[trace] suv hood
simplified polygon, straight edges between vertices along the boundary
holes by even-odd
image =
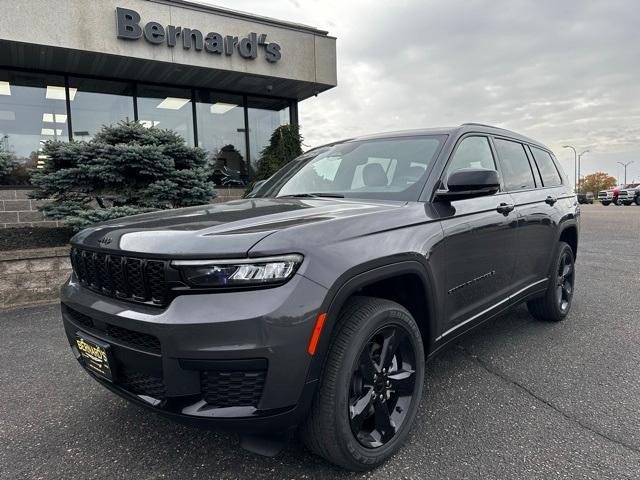
[[[140,253],[165,256],[170,255],[181,258],[211,256],[218,258],[245,256],[256,243],[273,233],[306,225],[397,209],[405,202],[382,202],[344,199],[310,198],[299,199],[287,198],[258,198],[233,201],[225,203],[154,212],[110,221],[85,229],[72,238],[71,243],[76,246],[118,252]]]

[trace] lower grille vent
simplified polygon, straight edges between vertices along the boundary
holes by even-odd
[[[158,399],[164,399],[166,395],[165,391],[165,387],[162,379],[157,377],[136,371],[119,364],[117,384],[123,388],[135,394],[149,396]]]
[[[209,404],[215,407],[220,408],[236,406],[250,406],[257,407],[262,395],[266,375],[266,371],[201,371],[201,387],[204,400]]]
[[[64,311],[70,316],[74,323],[86,328],[88,333],[95,332],[99,332],[96,336],[105,337],[106,342],[110,339],[116,340],[123,344],[144,350],[152,353],[161,354],[161,345],[159,339],[152,335],[131,330],[111,324],[99,322],[94,322],[92,318],[63,304]]]

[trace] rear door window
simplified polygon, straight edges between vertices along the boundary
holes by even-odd
[[[553,160],[549,153],[541,149],[531,146],[531,150],[536,164],[542,178],[543,183],[545,187],[558,186],[562,184],[562,180]]]
[[[513,141],[496,138],[494,141],[499,158],[506,190],[510,191],[530,189],[535,187],[534,177],[523,144]]]

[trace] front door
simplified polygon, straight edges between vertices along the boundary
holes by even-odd
[[[439,339],[463,331],[467,325],[471,326],[474,322],[507,306],[516,258],[517,246],[517,218],[512,197],[506,191],[489,196],[451,201],[449,205],[444,203],[437,206],[442,221],[444,249],[447,264],[446,285],[444,296],[444,317],[439,325]],[[464,137],[459,141],[446,168],[443,181],[454,171],[464,168],[478,168],[497,169],[488,137],[473,135]]]

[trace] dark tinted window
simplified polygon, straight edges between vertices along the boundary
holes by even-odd
[[[447,177],[454,172],[461,169],[475,168],[490,169],[495,170],[495,163],[488,139],[489,138],[477,136],[479,137],[468,137],[463,139],[459,144],[447,169]]]
[[[544,186],[557,186],[563,184],[559,173],[549,153],[535,147],[530,147],[536,163],[543,180]]]
[[[523,189],[534,188],[534,180],[530,165],[523,145],[517,142],[500,139],[495,139],[495,144],[500,160],[506,190],[519,190]]]

